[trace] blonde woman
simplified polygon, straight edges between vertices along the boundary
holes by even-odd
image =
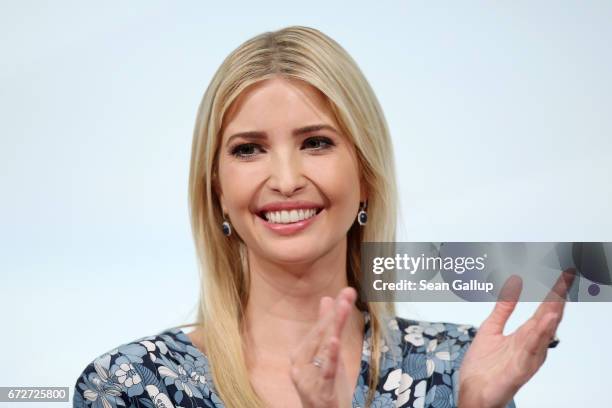
[[[74,407],[298,407],[327,408],[366,407],[513,407],[512,396],[539,369],[562,314],[563,302],[543,302],[535,315],[513,334],[501,334],[516,302],[499,302],[479,330],[467,325],[416,321],[396,316],[393,303],[369,303],[359,298],[361,241],[395,241],[397,198],[392,145],[381,107],[358,66],[340,45],[316,29],[296,26],[259,35],[242,44],[226,58],[212,79],[200,105],[193,140],[189,185],[192,228],[200,263],[201,293],[197,321],[127,343],[97,357],[76,380]]]

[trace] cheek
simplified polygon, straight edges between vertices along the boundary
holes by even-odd
[[[331,200],[333,204],[346,206],[353,205],[354,201],[359,200],[359,184],[358,169],[356,164],[348,153],[326,157],[311,161],[309,174],[316,174],[316,180],[312,180],[323,190],[322,192]]]
[[[223,193],[225,205],[229,208],[234,209],[239,209],[248,206],[257,186],[258,174],[262,172],[261,167],[256,164],[251,163],[247,164],[243,163],[225,163],[219,165],[219,173],[221,188]]]

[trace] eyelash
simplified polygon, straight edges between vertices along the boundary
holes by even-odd
[[[240,151],[242,148],[249,147],[253,147],[260,148],[260,145],[253,143],[247,143],[241,144],[236,146],[231,149],[231,155],[238,158],[243,159],[248,159],[255,156],[255,154],[241,154]],[[334,144],[331,139],[326,137],[316,136],[314,137],[310,137],[305,140],[304,143],[313,140],[327,144],[327,146],[320,148],[314,148],[313,150],[319,151],[324,150],[331,148]]]

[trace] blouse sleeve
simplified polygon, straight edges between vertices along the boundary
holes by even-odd
[[[120,385],[112,381],[109,375],[109,369],[104,364],[106,360],[105,356],[100,356],[86,366],[75,382],[73,397],[73,408],[88,408],[93,407],[116,408],[127,407],[129,402],[129,398]],[[110,362],[110,355],[108,359]]]
[[[457,408],[459,392],[459,374],[462,361],[465,354],[475,338],[477,331],[476,327],[469,325],[455,325],[453,324],[447,332],[447,339],[451,341],[457,349],[457,354],[455,359],[453,362],[453,371],[451,376],[451,380],[454,404],[453,407]],[[517,408],[513,398],[506,406],[506,408]]]
[[[96,358],[88,364],[75,382],[73,400],[73,408],[148,408],[178,406],[215,408],[223,406],[222,402],[211,390],[209,382],[205,378],[205,361],[198,357],[194,357],[196,350],[192,350],[176,338],[164,334],[157,337],[146,337],[141,340],[124,344]]]

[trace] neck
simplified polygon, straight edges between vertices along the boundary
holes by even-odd
[[[320,299],[324,296],[335,298],[341,289],[348,286],[346,268],[346,238],[325,255],[308,264],[298,264],[284,265],[273,263],[248,251],[250,274],[250,291],[245,313],[246,345],[252,358],[266,358],[287,359],[291,352],[312,329],[318,320],[319,305]],[[341,339],[341,347],[347,349],[362,348],[364,321],[362,312],[353,306],[343,331]]]

